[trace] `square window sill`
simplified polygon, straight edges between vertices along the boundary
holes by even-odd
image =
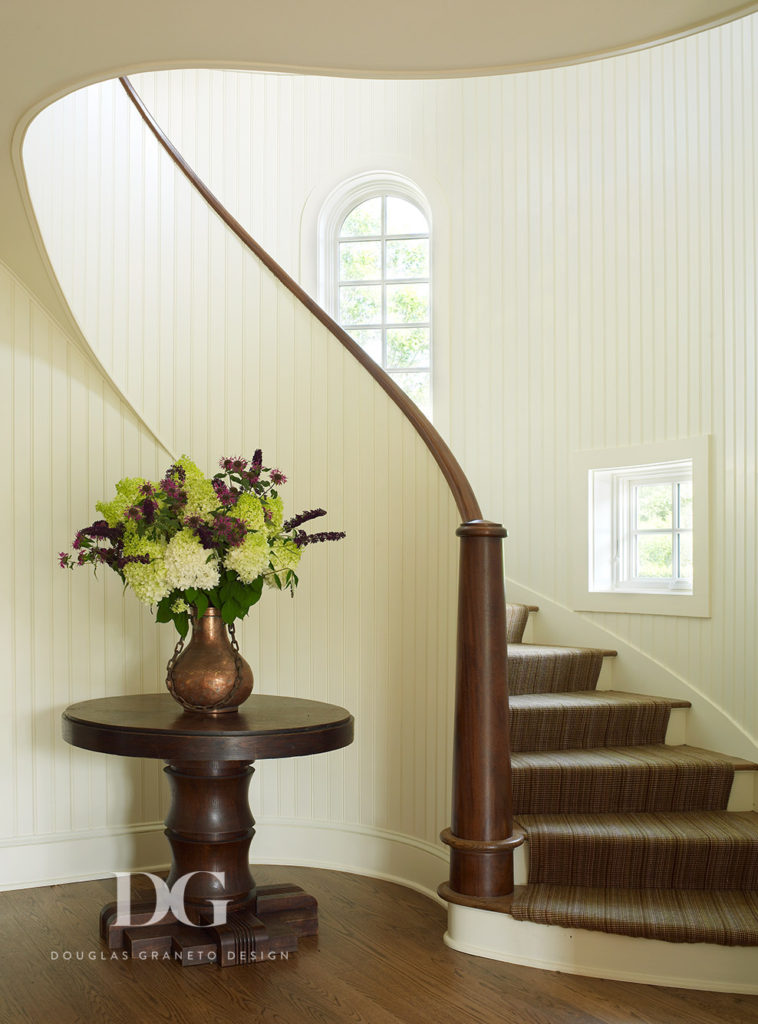
[[[622,592],[615,590],[610,592],[595,591],[576,594],[573,603],[574,610],[613,613],[674,616],[710,618],[710,606],[709,597],[703,594],[670,591]]]

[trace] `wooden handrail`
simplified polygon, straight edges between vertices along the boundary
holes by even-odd
[[[468,479],[444,440],[419,408],[333,318],[259,245],[197,175],[163,132],[126,76],[120,78],[121,84],[155,138],[183,174],[229,228],[257,258],[365,368],[410,421],[432,454],[449,486],[463,522],[456,532],[461,539],[458,608],[455,729],[454,734],[452,827],[443,831],[441,838],[450,848],[450,880],[438,889],[444,900],[469,906],[502,909],[502,899],[513,891],[513,850],[524,838],[513,830],[507,676],[506,621],[502,545],[506,532],[500,524],[482,520],[481,511]]]
[[[411,422],[433,456],[449,486],[463,521],[481,520],[481,510],[472,488],[459,463],[439,433],[415,403],[399,387],[391,377],[355,341],[273,258],[226,208],[186,161],[161,129],[127,77],[120,77],[120,82],[145,123],[175,164],[222,220],[260,261],[330,332],[368,371]]]

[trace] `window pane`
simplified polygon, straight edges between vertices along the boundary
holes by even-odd
[[[381,242],[346,242],[340,243],[340,280],[381,279]]]
[[[671,528],[673,511],[672,498],[672,486],[669,482],[660,484],[648,484],[640,485],[635,488],[637,497],[637,529],[654,529]]]
[[[355,324],[362,325],[381,324],[381,295],[382,289],[380,285],[374,286],[346,286],[340,287],[340,324],[345,325]]]
[[[392,368],[415,367],[428,367],[430,362],[429,347],[429,328],[415,328],[413,329],[390,329],[387,333],[387,365]]]
[[[402,389],[422,410],[428,417],[431,412],[431,388],[430,373],[391,373],[392,377]]]
[[[354,330],[349,333],[354,339],[373,359],[381,364],[382,360],[382,343],[381,330]]]
[[[402,323],[429,322],[429,285],[423,285],[403,284],[403,285],[387,285],[387,320],[391,323]]]
[[[381,235],[381,220],[382,198],[376,197],[360,204],[353,209],[344,220],[340,233],[341,237],[376,235]]]
[[[388,241],[386,245],[387,278],[425,278],[429,276],[429,239],[412,240]]]
[[[637,536],[636,576],[650,578],[673,578],[672,535],[659,536]]]
[[[692,529],[693,525],[692,513],[693,503],[693,488],[692,481],[679,483],[679,525],[683,528]]]
[[[429,234],[429,228],[426,218],[419,208],[410,202],[397,197],[387,196],[387,224],[386,231],[388,235],[421,234]]]
[[[690,533],[684,533],[679,535],[679,544],[680,562],[679,571],[681,577],[692,581],[693,577],[693,535]]]

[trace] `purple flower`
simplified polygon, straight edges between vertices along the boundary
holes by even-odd
[[[246,469],[248,464],[248,460],[240,456],[236,457],[229,457],[220,459],[219,464],[221,468],[229,472],[239,473]]]
[[[273,484],[279,486],[285,484],[287,481],[287,477],[278,469],[273,469],[270,474],[271,480]]]
[[[225,507],[229,507],[235,504],[239,493],[237,490],[231,489],[220,479],[214,478],[212,482],[213,487],[220,502]]]
[[[156,493],[155,488],[151,482],[147,482],[141,486],[139,490],[141,494],[150,497],[154,497]]]
[[[262,449],[256,449],[253,456],[252,460],[251,469],[259,474],[262,468]]]
[[[146,497],[138,506],[142,513],[145,523],[149,525],[154,522],[156,513],[159,507],[157,502],[151,497]]]
[[[213,536],[216,541],[222,543],[227,543],[233,547],[239,546],[244,540],[246,533],[246,528],[244,523],[240,520],[231,516],[221,515],[216,515],[213,526]]]
[[[66,552],[59,552],[59,563],[61,568],[65,568],[69,567],[70,559],[70,555]]]
[[[202,545],[206,549],[213,549],[215,546],[214,534],[212,529],[200,516],[191,516],[184,519],[184,525],[190,527],[198,537]]]
[[[302,529],[294,539],[294,543],[299,547],[303,547],[309,544],[330,541],[336,541],[345,537],[347,533],[332,531],[324,532],[308,535]]]
[[[304,511],[288,520],[283,524],[282,529],[284,532],[288,532],[301,526],[307,522],[322,516],[326,515],[326,510],[319,508],[312,510]]]
[[[160,486],[163,491],[169,500],[175,502],[180,505],[186,504],[187,498],[186,492],[176,482],[176,481],[168,475],[161,481]],[[184,474],[182,467],[177,467]]]
[[[125,511],[125,518],[137,522],[141,521],[144,517],[143,512],[140,506],[133,506]]]

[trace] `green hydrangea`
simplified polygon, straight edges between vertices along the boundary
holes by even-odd
[[[271,587],[277,586],[276,579],[283,587],[286,582],[287,572],[295,570],[300,562],[301,550],[292,540],[284,539],[274,540],[271,550],[270,559],[271,567],[276,571],[265,577],[265,583]]]
[[[270,513],[270,517],[266,521],[266,528],[269,535],[277,534],[281,529],[283,521],[283,502],[281,497],[277,495],[276,497],[267,497],[263,499],[263,504],[266,511]]]
[[[186,516],[197,516],[208,519],[212,511],[218,507],[219,501],[211,481],[201,475],[197,478],[188,475],[182,486],[188,496],[184,512]]]
[[[130,585],[141,602],[148,605],[153,605],[168,595],[171,589],[168,583],[165,562],[161,557],[148,563],[130,563],[125,566],[123,571],[126,582]]]
[[[141,500],[140,488],[148,482],[143,478],[124,478],[116,484],[116,496],[109,502],[97,502],[96,507],[111,528],[123,521],[126,510]]]
[[[265,535],[261,533],[252,533],[247,535],[242,544],[229,550],[225,559],[225,567],[235,571],[243,583],[251,583],[269,569],[270,548]]]
[[[231,512],[233,516],[241,520],[249,531],[263,531],[265,526],[264,509],[260,499],[255,495],[251,493],[243,493],[239,497]]]

